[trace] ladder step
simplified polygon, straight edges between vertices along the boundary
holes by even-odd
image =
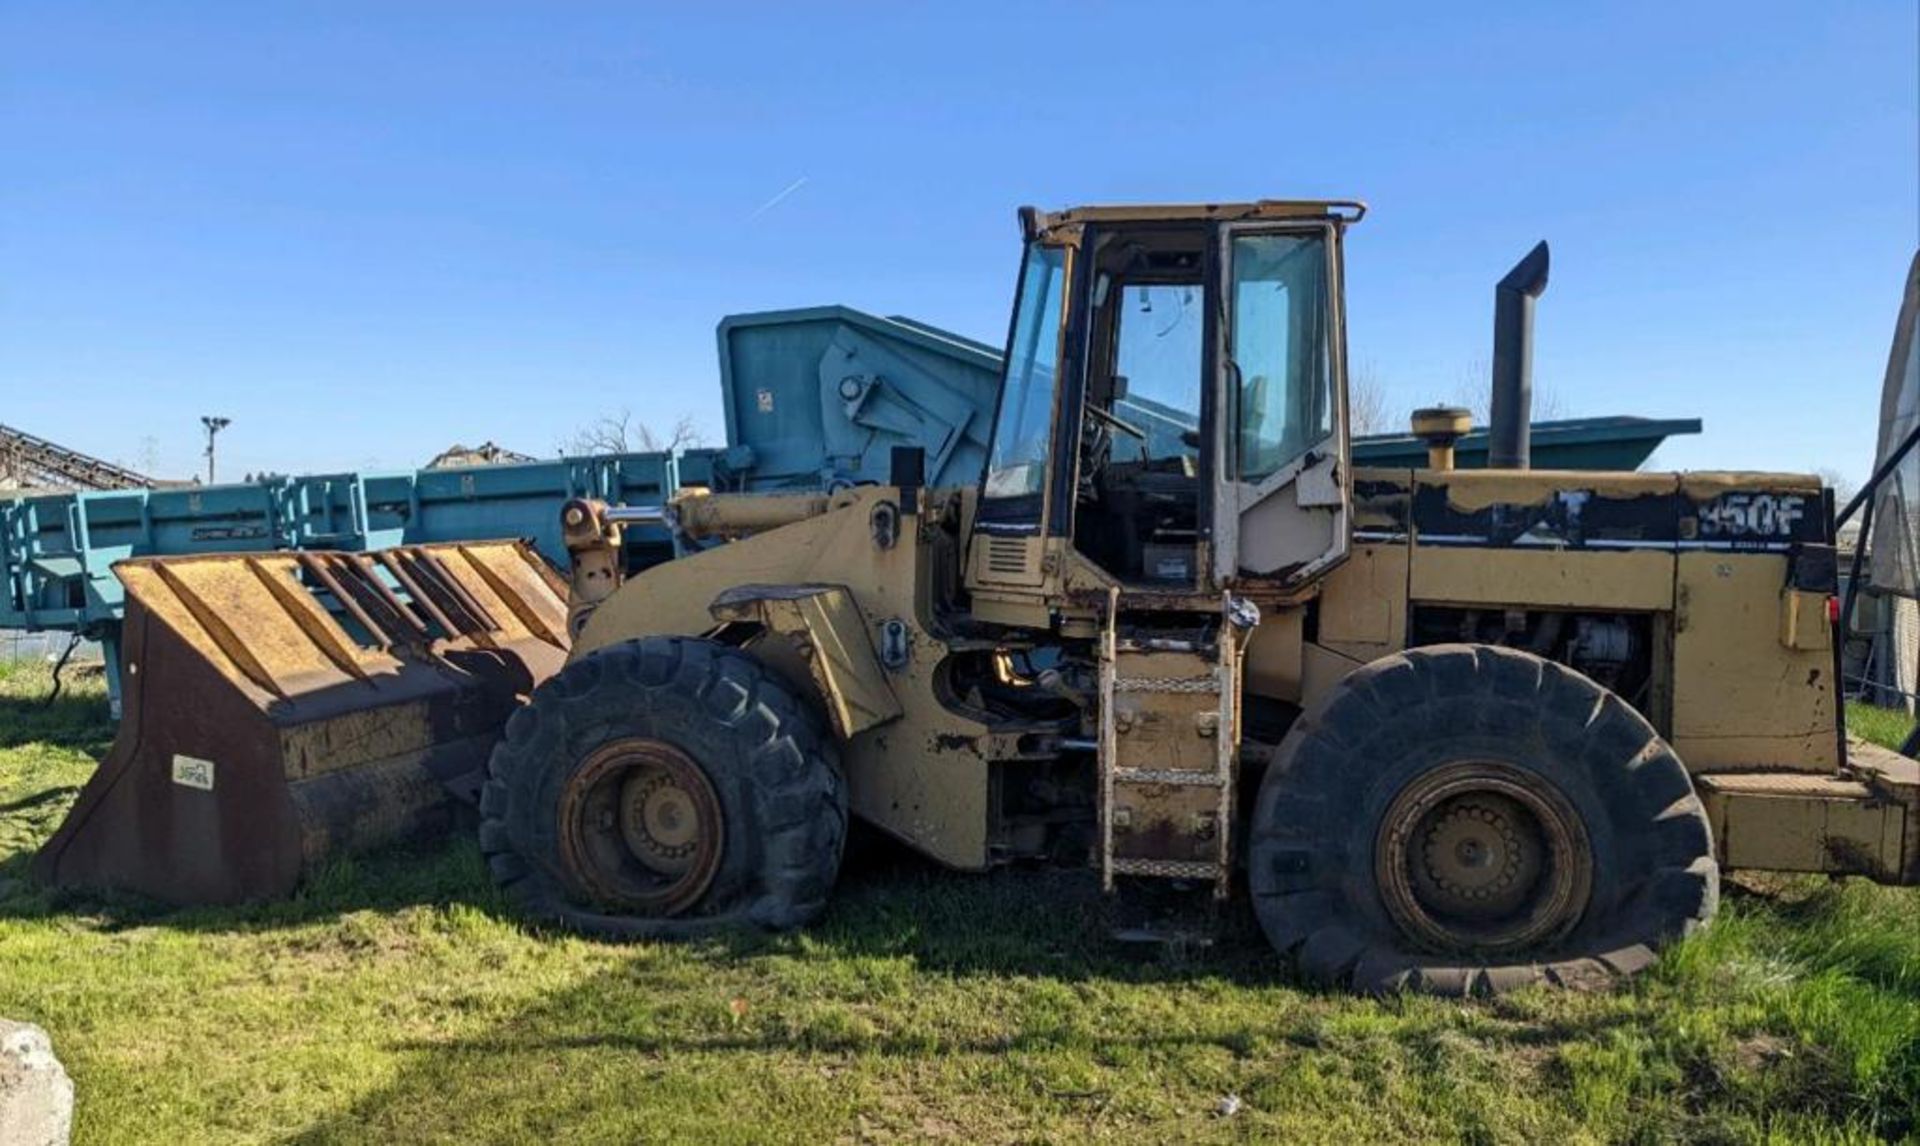
[[[1209,646],[1199,641],[1165,638],[1149,638],[1137,640],[1120,640],[1116,642],[1115,652],[1122,653],[1178,652],[1199,654],[1213,651]]]
[[[1158,677],[1114,678],[1113,683],[1114,692],[1141,692],[1219,694],[1220,688],[1217,677],[1207,676],[1203,677]]]
[[[1164,769],[1117,767],[1112,770],[1112,778],[1117,783],[1162,784],[1207,787],[1223,787],[1227,779],[1218,773],[1184,769]]]
[[[1184,861],[1115,857],[1110,860],[1109,871],[1115,875],[1141,876],[1212,881],[1219,879],[1223,873],[1220,864],[1204,861]]]

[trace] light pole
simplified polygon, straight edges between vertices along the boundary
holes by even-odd
[[[215,478],[215,438],[220,431],[230,425],[231,418],[217,416],[201,416],[201,421],[205,430],[206,438],[205,456],[207,460],[207,481],[209,485],[214,484]]]

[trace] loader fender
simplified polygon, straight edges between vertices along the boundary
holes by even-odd
[[[735,587],[716,597],[709,610],[722,623],[752,623],[792,641],[837,736],[842,741],[899,717],[903,711],[875,652],[865,618],[846,587],[826,584],[771,585],[753,584]]]

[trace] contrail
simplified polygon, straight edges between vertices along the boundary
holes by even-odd
[[[761,205],[748,215],[745,221],[753,221],[786,199],[809,181],[809,177],[803,175]]]

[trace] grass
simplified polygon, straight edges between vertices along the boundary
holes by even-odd
[[[1914,726],[1914,720],[1901,710],[1881,708],[1861,703],[1849,703],[1848,708],[1848,723],[1850,733],[1895,749],[1899,748]]]
[[[473,845],[462,839],[330,869],[295,901],[238,910],[182,911],[47,892],[24,878],[25,858],[57,821],[110,736],[97,683],[44,708],[45,672],[29,669],[0,678],[0,1013],[45,1025],[77,1081],[79,1143],[497,1141],[1215,1141],[1393,1139],[1496,1141],[1863,1141],[1920,1135],[1920,893],[1849,881],[1779,879],[1733,886],[1719,921],[1628,988],[1597,995],[1538,992],[1490,1002],[1352,998],[1301,989],[1240,917],[1209,951],[1139,955],[1110,944],[1088,879],[1061,871],[952,876],[890,851],[853,862],[829,917],[804,934],[686,946],[601,944],[523,927],[494,898]],[[1215,1113],[1227,1094],[1241,1100],[1237,1114]]]

